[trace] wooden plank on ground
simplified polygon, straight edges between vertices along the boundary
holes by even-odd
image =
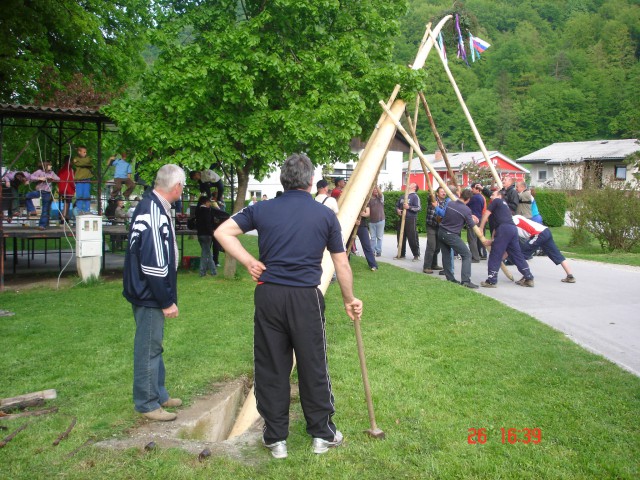
[[[55,389],[49,389],[44,391],[34,392],[10,398],[0,399],[0,411],[6,411],[16,409],[24,408],[28,406],[32,406],[42,404],[42,401],[57,398],[57,393]]]

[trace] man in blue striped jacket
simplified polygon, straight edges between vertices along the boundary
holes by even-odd
[[[179,407],[182,403],[180,399],[170,397],[165,387],[165,369],[162,355],[163,349],[164,318],[177,318],[179,311],[177,305],[177,284],[178,250],[170,214],[171,204],[181,198],[185,182],[185,173],[178,165],[168,164],[160,168],[156,177],[154,189],[141,200],[133,214],[125,260],[123,276],[124,289],[123,294],[132,305],[136,328],[134,344],[134,372],[133,389],[134,409],[150,420],[169,421],[176,419],[176,414],[165,411],[162,407]]]

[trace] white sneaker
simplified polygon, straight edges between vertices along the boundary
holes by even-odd
[[[329,441],[319,438],[313,438],[313,442],[312,446],[314,454],[322,454],[327,452],[329,448],[333,448],[341,445],[343,441],[343,436],[340,431],[336,431],[335,437],[333,441]]]
[[[264,443],[264,446],[270,450],[273,457],[277,459],[282,459],[287,458],[288,455],[286,443],[286,440],[282,440],[268,445]]]

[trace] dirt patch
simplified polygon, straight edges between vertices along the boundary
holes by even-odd
[[[61,289],[70,288],[82,281],[77,275],[63,275],[58,281],[58,276],[49,272],[37,272],[39,273],[9,276],[5,277],[4,286],[4,290],[15,292],[28,290],[36,288],[57,289]],[[99,281],[109,282],[114,281],[122,281],[122,271],[105,271],[100,273]]]

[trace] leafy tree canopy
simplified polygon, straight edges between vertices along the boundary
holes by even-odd
[[[217,160],[237,168],[240,201],[244,199],[243,189],[249,174],[261,178],[288,153],[304,151],[318,164],[351,158],[349,143],[352,138],[369,132],[380,113],[378,100],[387,98],[395,83],[401,82],[413,93],[424,80],[424,74],[390,62],[391,37],[397,33],[398,21],[406,6],[404,0],[343,1],[333,0],[304,0],[252,1],[218,0],[198,2],[170,14],[153,36],[153,44],[159,48],[159,58],[142,78],[137,90],[108,109],[130,141],[144,149],[150,148],[156,153],[150,167],[169,160],[192,169],[208,166]]]
[[[29,104],[40,92],[40,101],[46,101],[42,92],[53,92],[64,88],[66,84],[78,85],[79,77],[85,76],[81,83],[90,84],[92,89],[103,93],[116,91],[130,79],[142,65],[141,51],[145,40],[143,33],[149,25],[152,15],[151,0],[95,0],[87,1],[65,0],[3,0],[0,21],[0,102]]]

